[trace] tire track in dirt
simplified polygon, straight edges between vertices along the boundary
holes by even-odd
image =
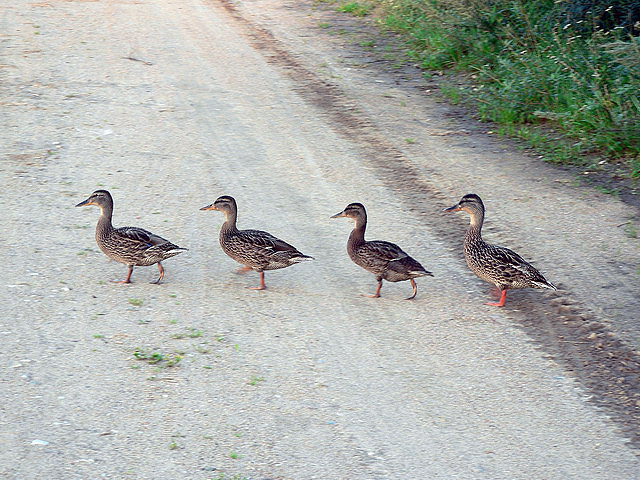
[[[608,325],[574,300],[570,290],[561,289],[557,292],[537,292],[533,295],[522,294],[518,312],[510,312],[517,326],[525,331],[535,345],[574,375],[589,396],[589,401],[605,409],[634,447],[640,448],[640,355],[616,336]],[[297,93],[326,116],[336,132],[359,147],[385,184],[398,193],[405,206],[445,243],[451,245],[461,260],[461,268],[465,268],[461,245],[466,226],[436,213],[457,200],[445,194],[427,180],[395,146],[387,140],[377,127],[337,85],[328,82],[306,67],[268,30],[242,15],[230,0],[221,0],[211,5],[221,5],[250,41],[269,63],[280,68],[294,84]]]

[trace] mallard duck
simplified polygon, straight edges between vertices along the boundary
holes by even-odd
[[[488,244],[481,238],[481,230],[483,225],[485,210],[483,203],[479,196],[474,194],[468,194],[463,196],[459,203],[444,210],[446,212],[466,211],[470,216],[470,226],[464,239],[464,255],[470,269],[480,278],[495,285],[501,294],[499,303],[486,303],[489,305],[501,307],[505,305],[507,290],[523,288],[543,288],[555,290],[557,289],[552,283],[547,281],[541,273],[516,253],[507,248]]]
[[[407,300],[414,299],[417,293],[417,285],[414,278],[428,275],[433,276],[431,272],[427,271],[422,265],[402,250],[398,245],[384,241],[366,241],[364,237],[367,223],[367,216],[365,207],[360,203],[351,203],[341,212],[330,218],[347,217],[355,220],[355,226],[349,237],[347,244],[347,251],[353,262],[375,275],[378,283],[376,293],[368,296],[374,298],[379,298],[383,279],[392,282],[409,280],[413,288],[413,294]]]
[[[112,224],[113,200],[111,194],[105,190],[96,190],[86,199],[75,207],[94,205],[100,206],[101,214],[96,227],[96,241],[101,250],[109,257],[128,266],[128,274],[125,280],[114,283],[131,283],[131,278],[134,266],[149,266],[157,263],[159,268],[160,276],[156,281],[151,283],[159,284],[164,277],[165,271],[162,265],[161,261],[179,254],[188,249],[178,246],[159,236],[139,227],[126,227],[114,228]]]
[[[236,226],[237,216],[237,204],[233,197],[224,195],[218,198],[213,204],[200,208],[200,210],[215,210],[222,211],[225,216],[225,221],[221,228],[219,238],[220,244],[224,252],[233,259],[245,266],[237,271],[243,273],[253,269],[260,273],[260,286],[250,288],[256,290],[262,290],[266,288],[264,271],[284,268],[300,262],[312,260],[313,257],[303,254],[291,245],[279,239],[267,232],[258,230],[238,230]]]

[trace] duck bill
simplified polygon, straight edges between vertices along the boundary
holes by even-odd
[[[345,212],[343,211],[330,217],[331,218],[333,219],[334,218],[346,217]]]
[[[218,208],[216,208],[214,204],[210,204],[210,205],[205,206],[199,209],[199,210],[203,211],[210,210],[218,210]]]
[[[92,202],[91,202],[89,198],[77,204],[76,207],[79,207],[91,205],[96,205]]]
[[[444,209],[443,212],[452,213],[457,212],[462,210],[462,209],[459,204],[457,204],[450,207]]]

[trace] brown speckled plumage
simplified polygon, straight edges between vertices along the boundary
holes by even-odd
[[[203,210],[221,210],[225,215],[225,222],[221,228],[219,237],[220,245],[225,253],[238,262],[261,274],[261,284],[258,290],[266,287],[264,283],[264,271],[284,268],[300,262],[310,260],[314,258],[299,252],[296,248],[265,231],[255,230],[239,230],[236,225],[237,217],[237,205],[235,199],[229,196],[221,196],[212,204],[200,209]]]
[[[373,297],[379,297],[383,279],[392,282],[410,280],[413,288],[413,294],[407,299],[414,299],[417,293],[417,286],[413,278],[427,275],[432,276],[421,264],[407,254],[397,245],[390,242],[376,240],[367,242],[364,237],[367,223],[366,209],[361,203],[351,203],[343,211],[331,218],[346,217],[352,218],[355,222],[355,226],[349,237],[347,244],[347,251],[353,262],[375,275],[378,285],[376,293]]]
[[[554,285],[546,280],[540,272],[516,253],[507,248],[488,244],[482,239],[481,232],[483,224],[485,211],[483,203],[479,196],[472,194],[467,194],[455,205],[446,209],[447,212],[454,212],[462,210],[470,214],[470,225],[464,240],[464,255],[470,269],[480,278],[495,285],[502,293],[501,302],[496,306],[503,306],[507,289],[532,288],[538,288],[557,289]]]
[[[101,250],[109,257],[119,262],[130,266],[127,279],[120,283],[130,283],[130,279],[134,266],[149,266],[157,263],[161,275],[155,283],[160,283],[164,276],[164,270],[160,262],[181,253],[187,249],[178,246],[159,236],[139,227],[124,227],[114,228],[112,224],[113,202],[111,194],[105,190],[96,190],[89,198],[75,206],[98,205],[101,209],[101,215],[96,226],[96,241]]]

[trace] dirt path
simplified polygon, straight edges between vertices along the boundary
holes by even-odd
[[[265,479],[544,478],[606,479],[637,478],[640,464],[626,441],[634,435],[633,373],[610,374],[624,363],[636,374],[631,343],[617,341],[634,335],[632,322],[623,322],[633,302],[621,303],[617,315],[595,305],[606,298],[584,275],[574,277],[567,265],[616,278],[603,264],[631,265],[639,247],[614,228],[626,211],[612,199],[590,196],[566,185],[525,180],[546,177],[515,153],[507,165],[487,153],[504,149],[490,139],[476,145],[477,135],[436,135],[451,129],[432,104],[407,102],[412,94],[389,76],[326,61],[337,44],[311,26],[308,7],[248,1],[238,10],[228,4],[204,0],[168,1],[44,2],[6,6],[2,9],[2,179],[2,247],[6,254],[2,300],[9,314],[1,322],[0,476],[10,478]],[[515,294],[507,310],[484,308],[485,289],[460,264],[458,235],[465,220],[439,217],[438,209],[472,188],[486,199],[495,238],[529,255],[551,279],[567,286],[555,300],[538,292]],[[132,286],[114,286],[106,281],[124,276],[126,267],[106,260],[92,239],[98,211],[72,207],[96,188],[107,188],[115,195],[115,223],[141,225],[191,250],[166,262],[166,283],[149,286],[156,270],[137,268]],[[267,274],[268,292],[244,289],[257,282],[257,275],[235,276],[235,264],[216,245],[220,214],[197,210],[223,193],[238,198],[240,227],[267,229],[315,257],[317,261]],[[405,302],[408,284],[386,284],[379,301],[359,296],[375,288],[372,277],[351,263],[343,250],[351,224],[327,218],[355,199],[370,207],[370,237],[397,241],[438,276],[420,281],[417,301]],[[599,326],[589,344],[561,337],[582,328]],[[584,247],[568,249],[567,222],[576,222]],[[610,294],[623,299],[637,284],[630,272]],[[608,358],[591,385],[590,354]],[[160,352],[165,359],[155,365],[135,357]],[[612,253],[606,262],[596,251],[603,237]],[[486,173],[469,178],[468,173],[470,160]],[[596,226],[585,220],[588,213],[603,213]],[[548,231],[546,244],[531,240]]]

